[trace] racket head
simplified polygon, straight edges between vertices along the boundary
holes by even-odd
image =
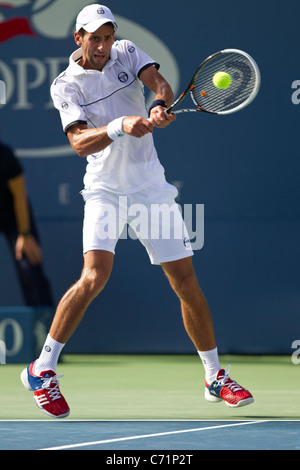
[[[237,49],[225,49],[208,57],[198,68],[193,77],[190,89],[191,98],[199,110],[210,113],[224,115],[236,112],[250,104],[256,96],[259,90],[261,81],[259,68],[253,58],[245,52]],[[227,73],[231,76],[232,81],[228,88],[224,89],[220,89],[214,86],[213,81],[214,74],[221,71]]]

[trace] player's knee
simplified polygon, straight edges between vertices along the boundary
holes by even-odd
[[[89,290],[91,296],[94,297],[100,293],[104,288],[110,276],[110,271],[104,268],[103,269],[97,268],[90,268],[84,270],[81,277],[81,281],[85,288]]]

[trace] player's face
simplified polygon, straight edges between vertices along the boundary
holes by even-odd
[[[110,58],[110,54],[112,46],[115,40],[115,34],[114,29],[111,24],[106,25],[106,23],[93,33],[84,32],[86,33],[82,37],[79,33],[75,33],[75,41],[82,49],[83,53],[83,57],[81,61],[80,60],[80,65],[87,69],[93,69],[101,71],[107,63]]]

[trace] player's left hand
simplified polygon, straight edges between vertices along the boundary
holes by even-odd
[[[165,112],[165,108],[161,106],[157,106],[151,110],[150,118],[149,119],[153,126],[160,128],[164,128],[176,120],[176,115],[174,114],[169,114]]]

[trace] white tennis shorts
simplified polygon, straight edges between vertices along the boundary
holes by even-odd
[[[92,191],[83,189],[82,193],[85,203],[83,230],[83,253],[93,250],[103,250],[115,253],[116,244],[120,238],[131,238],[140,240],[146,249],[152,264],[158,264],[188,257],[193,255],[186,226],[182,216],[180,206],[174,201],[179,191],[173,186],[165,181],[161,183],[155,183],[140,191],[129,195],[120,195],[103,190]]]

